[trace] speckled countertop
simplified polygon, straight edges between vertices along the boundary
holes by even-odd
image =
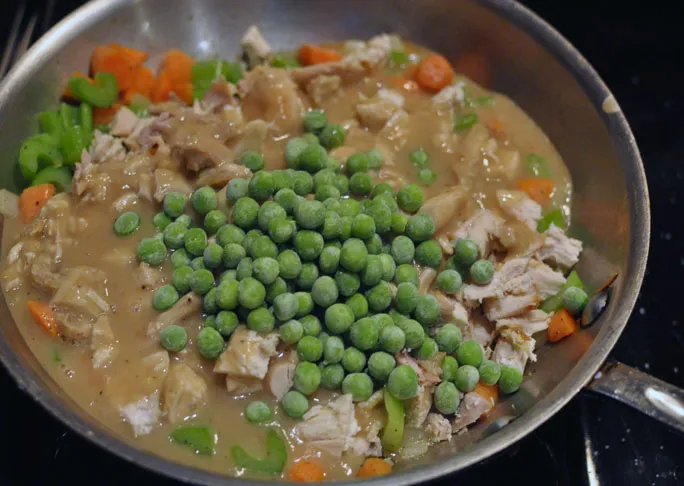
[[[681,214],[684,204],[684,37],[680,2],[625,3],[617,0],[558,2],[530,0],[525,2],[566,36],[591,62],[614,93],[633,128],[644,159],[650,190],[653,221],[650,259],[646,279],[634,313],[612,356],[676,385],[684,388],[684,314],[678,273],[684,269],[684,226]],[[494,459],[435,484],[513,484],[577,486],[612,485],[627,486],[684,484],[684,438],[634,411],[603,398],[583,393],[534,433]],[[22,393],[0,367],[0,426],[4,440],[0,441],[0,481],[1,485],[96,483],[100,486],[123,484],[171,485],[177,483],[138,469],[93,446],[68,430]],[[0,18],[1,32],[8,33],[17,3],[4,2]],[[51,22],[56,21],[81,2],[64,0],[54,4]],[[28,1],[28,10],[45,7],[46,2]]]

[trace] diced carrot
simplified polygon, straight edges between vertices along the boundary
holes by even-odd
[[[380,476],[390,474],[392,473],[392,466],[388,462],[383,459],[375,457],[370,457],[364,461],[357,474],[357,478],[367,478]]]
[[[167,70],[162,70],[158,75],[155,83],[150,94],[151,100],[155,103],[166,101],[169,99],[169,94],[171,93],[172,89],[171,81],[168,74]]]
[[[188,105],[192,104],[193,100],[193,92],[192,83],[189,82],[185,83],[180,83],[173,86],[173,92],[182,100]]]
[[[529,179],[522,179],[517,182],[518,188],[528,194],[530,198],[542,205],[546,204],[550,199],[555,188],[555,183],[552,179],[544,178],[531,178]]]
[[[288,474],[288,478],[295,482],[300,482],[307,483],[323,481],[325,478],[325,472],[319,464],[315,462],[307,460],[302,460],[293,465]]]
[[[117,43],[111,43],[110,47],[117,49],[125,53],[141,65],[146,59],[147,61],[148,55],[146,52],[135,49],[121,45]]]
[[[93,120],[94,124],[99,125],[105,125],[110,123],[113,119],[115,115],[122,105],[120,103],[116,103],[111,107],[107,108],[93,107]]]
[[[454,71],[458,73],[463,74],[469,78],[482,86],[487,87],[491,87],[491,68],[490,64],[486,58],[479,54],[474,52],[468,52],[461,55],[456,61],[454,67]]]
[[[174,86],[187,83],[191,81],[191,69],[195,62],[191,57],[179,50],[175,49],[171,49],[167,53],[162,63],[162,70],[167,72],[171,85]]]
[[[91,70],[93,74],[100,72],[106,72],[114,74],[117,80],[120,91],[125,91],[133,85],[136,73],[142,62],[138,56],[120,48],[109,46],[99,46],[93,52],[91,59]]]
[[[482,397],[489,401],[494,405],[498,402],[499,394],[497,385],[489,385],[479,382],[476,386],[473,391]]]
[[[155,83],[155,77],[151,70],[145,66],[141,66],[136,73],[133,84],[123,95],[122,100],[126,106],[130,104],[135,94],[139,94],[147,98],[149,98]]]
[[[63,97],[67,99],[75,100],[74,96],[72,94],[67,86],[64,91],[63,93]],[[87,78],[91,84],[93,81],[93,79],[79,72],[74,72],[72,76],[72,77]]]
[[[57,328],[54,313],[48,305],[38,301],[28,300],[27,305],[29,312],[38,324],[53,336],[57,336]]]
[[[552,316],[547,332],[547,337],[550,342],[557,342],[574,333],[577,329],[577,323],[571,314],[567,310],[563,309],[558,311]]]
[[[493,119],[488,123],[488,127],[495,137],[500,138],[504,136],[505,135],[503,123],[499,120],[497,119]]]
[[[38,216],[42,208],[52,196],[56,193],[55,186],[51,184],[39,184],[41,185],[31,186],[23,190],[19,198],[19,208],[23,223],[29,223]]]
[[[423,58],[419,64],[415,74],[415,79],[420,87],[427,91],[437,92],[450,84],[453,78],[453,70],[451,65],[445,57],[437,54],[433,54]]]
[[[341,60],[344,57],[338,52],[333,49],[323,47],[309,44],[303,44],[300,48],[298,54],[298,59],[304,66],[333,62]]]

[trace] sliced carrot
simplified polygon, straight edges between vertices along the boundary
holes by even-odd
[[[504,136],[505,134],[504,127],[503,123],[499,120],[497,119],[493,119],[488,123],[488,127],[495,137],[500,138]]]
[[[97,125],[105,125],[110,123],[122,105],[119,103],[115,103],[112,107],[106,108],[93,107],[93,123]]]
[[[162,70],[167,72],[169,80],[174,87],[177,85],[187,83],[191,81],[191,69],[195,62],[191,57],[179,50],[175,49],[171,49],[167,53],[162,63]]]
[[[100,72],[106,72],[114,74],[117,80],[120,91],[125,91],[131,87],[134,81],[136,73],[142,62],[138,56],[125,50],[110,46],[99,46],[93,52],[91,59],[91,70],[93,74]]]
[[[499,394],[497,385],[489,385],[479,382],[476,386],[473,391],[482,397],[489,401],[494,405],[498,402]]]
[[[37,217],[43,207],[52,196],[56,193],[55,186],[51,184],[39,184],[41,185],[31,186],[23,190],[19,198],[19,208],[23,223],[28,223]]]
[[[549,201],[555,188],[555,183],[552,179],[544,178],[531,178],[529,179],[522,179],[517,182],[517,185],[519,189],[525,192],[535,201],[543,205]]]
[[[57,328],[54,313],[48,305],[38,301],[28,300],[27,305],[29,312],[36,322],[53,336],[57,336]]]
[[[142,64],[148,58],[148,54],[142,51],[121,45],[117,43],[111,43],[110,46],[111,47],[121,51],[125,53],[133,59],[135,59],[137,63]]]
[[[305,66],[338,61],[344,57],[341,54],[333,49],[323,47],[309,44],[303,44],[300,48],[298,54],[298,60]]]
[[[437,54],[433,54],[423,58],[419,64],[415,74],[415,79],[420,87],[427,91],[437,92],[450,84],[453,78],[453,70],[451,65],[445,57]]]
[[[454,68],[455,72],[463,74],[469,78],[482,86],[487,87],[491,86],[491,66],[488,60],[480,54],[472,52],[468,52],[461,55],[456,61]]]
[[[151,99],[154,103],[158,103],[163,101],[167,101],[172,90],[171,80],[170,80],[168,72],[166,70],[162,70],[158,75],[155,83],[150,94]]]
[[[128,90],[126,90],[121,100],[127,105],[131,104],[134,95],[139,94],[147,98],[149,98],[155,83],[155,77],[151,70],[145,66],[141,66],[136,73],[133,84]]]
[[[364,461],[357,474],[357,478],[365,478],[374,477],[391,474],[392,472],[392,466],[388,462],[383,459],[374,457],[370,457]]]
[[[63,93],[63,97],[68,99],[75,100],[74,96],[72,94],[67,86],[64,91]],[[79,72],[74,72],[72,76],[72,77],[87,78],[92,85],[93,79]]]
[[[180,83],[173,86],[173,92],[182,100],[188,105],[192,104],[193,100],[193,94],[192,83],[189,82],[185,83]]]
[[[306,483],[323,481],[325,478],[325,472],[319,464],[315,462],[307,460],[302,460],[293,465],[288,474],[289,479],[295,482],[302,482]]]
[[[577,331],[577,323],[571,314],[567,310],[563,309],[558,311],[552,316],[547,332],[547,337],[550,342],[557,342]]]

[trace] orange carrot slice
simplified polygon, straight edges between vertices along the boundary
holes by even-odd
[[[422,59],[418,66],[415,75],[415,79],[420,87],[427,91],[433,92],[437,92],[450,84],[453,78],[453,70],[451,65],[445,57],[437,54],[432,54]]]
[[[300,47],[298,54],[298,58],[301,63],[306,66],[338,61],[344,57],[341,54],[333,49],[323,47],[309,44],[305,44]]]
[[[577,323],[571,314],[567,310],[563,309],[558,311],[552,316],[547,332],[547,337],[550,342],[557,342],[572,334],[577,331]]]
[[[357,478],[367,478],[380,476],[390,474],[392,473],[392,466],[388,462],[383,459],[375,457],[370,457],[364,461],[357,474]]]
[[[307,460],[302,460],[293,465],[288,474],[288,478],[293,481],[307,483],[323,481],[325,478],[325,473],[321,466],[315,462]]]
[[[546,204],[550,199],[555,188],[555,183],[552,179],[544,178],[532,178],[530,179],[522,179],[517,182],[518,188],[528,194],[530,198],[542,205]]]
[[[57,327],[54,313],[48,305],[38,301],[28,300],[27,305],[29,312],[36,322],[52,336],[57,336]]]
[[[19,198],[19,208],[23,223],[29,223],[39,215],[43,207],[47,202],[56,192],[55,186],[51,184],[42,184],[29,187],[23,190]]]

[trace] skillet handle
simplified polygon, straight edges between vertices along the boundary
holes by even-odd
[[[620,401],[661,422],[684,434],[684,390],[669,384],[661,380],[619,362],[611,361],[605,363],[586,388],[592,391]]]

